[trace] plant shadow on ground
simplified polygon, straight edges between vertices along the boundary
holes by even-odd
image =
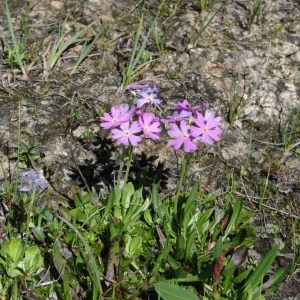
[[[79,164],[73,167],[70,167],[70,172],[69,177],[78,184],[79,188],[85,191],[94,191],[98,194],[101,193],[101,188],[105,187],[111,190],[114,186],[119,168],[120,159],[114,158],[112,154],[116,152],[116,148],[110,139],[99,136],[96,136],[87,143],[81,139],[80,141],[83,147],[84,148],[92,152],[95,156],[95,160],[91,161],[87,159],[85,164]],[[159,156],[148,155],[144,152],[142,152],[134,155],[130,170],[129,181],[133,183],[135,189],[143,188],[143,195],[148,196],[151,192],[151,187],[156,176],[160,176],[160,189],[163,190],[167,188],[167,183],[169,175],[169,170],[162,161],[155,163]]]

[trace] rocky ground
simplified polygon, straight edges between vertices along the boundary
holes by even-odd
[[[111,105],[132,101],[132,96],[120,89],[122,81],[122,72],[129,62],[137,25],[143,13],[144,18],[143,37],[151,25],[159,6],[161,10],[155,28],[156,35],[151,35],[146,49],[152,58],[141,66],[136,82],[157,84],[165,111],[184,98],[194,103],[206,102],[224,120],[224,134],[220,144],[202,153],[194,162],[190,172],[191,180],[200,180],[207,192],[213,192],[221,195],[228,191],[228,179],[239,183],[234,196],[242,196],[246,207],[257,211],[257,228],[258,232],[257,255],[264,252],[275,243],[282,243],[283,253],[276,263],[290,267],[292,254],[291,224],[300,216],[300,123],[299,119],[300,105],[299,97],[300,65],[300,5],[298,0],[263,0],[259,9],[255,14],[255,0],[215,1],[205,9],[201,9],[199,1],[148,1],[79,0],[53,1],[42,0],[32,4],[28,14],[28,27],[30,31],[27,49],[34,60],[27,62],[28,79],[18,70],[5,63],[5,47],[0,48],[0,148],[1,163],[0,179],[3,183],[8,175],[14,177],[18,134],[18,120],[20,120],[22,142],[32,148],[31,152],[40,156],[29,163],[28,159],[21,163],[21,169],[27,170],[31,167],[42,171],[50,186],[49,192],[40,200],[56,208],[61,202],[70,200],[78,187],[89,191],[106,193],[112,185],[120,151],[118,146],[107,139],[107,134],[99,129],[97,111]],[[178,170],[182,157],[174,154],[165,141],[143,145],[136,150],[133,176],[137,176],[145,164],[149,167],[149,184],[158,167],[164,170],[164,193],[172,192],[176,186]],[[57,41],[59,29],[64,23],[67,39],[92,22],[87,34],[92,40],[101,25],[104,30],[88,57],[74,74],[70,74],[82,48],[82,44],[72,45],[65,51],[52,69],[44,68],[53,44]],[[283,283],[279,293],[271,299],[297,299],[300,295],[300,274],[296,269]],[[20,9],[25,7],[25,1],[10,1],[14,25],[19,27],[22,16]],[[2,11],[0,19],[0,37],[6,44],[11,42],[6,19]],[[296,231],[299,240],[299,222]],[[22,33],[17,32],[18,38],[22,39]]]

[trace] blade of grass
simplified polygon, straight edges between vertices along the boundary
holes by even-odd
[[[88,55],[90,51],[95,44],[99,38],[104,32],[104,27],[102,27],[98,32],[96,36],[94,38],[90,44],[88,44],[88,40],[86,40],[84,44],[83,49],[81,52],[77,62],[76,63],[71,72],[73,75],[79,66]]]
[[[10,12],[7,1],[5,1],[5,8],[2,7],[6,16],[8,22],[8,26],[11,38],[13,42],[13,47],[14,55],[18,65],[20,68],[24,76],[24,79],[29,80],[25,66],[22,59],[21,51],[19,42],[18,42],[16,37],[14,28],[12,22],[12,20]]]
[[[48,71],[52,69],[53,69],[59,58],[66,49],[72,45],[77,43],[80,42],[80,38],[84,35],[83,34],[94,24],[92,23],[82,29],[73,36],[65,41],[64,40],[66,36],[66,34],[62,34],[59,39],[57,43],[53,46],[51,54],[47,64],[47,67]]]
[[[126,73],[123,74],[123,80],[121,85],[121,89],[124,89],[132,79],[132,76],[135,68],[140,60],[142,53],[143,53],[147,43],[150,35],[154,27],[156,22],[156,17],[143,40],[142,44],[138,52],[137,51],[138,42],[141,34],[143,22],[143,15],[140,19],[137,29],[130,60]]]
[[[212,15],[208,14],[204,21],[202,26],[198,32],[195,40],[193,44],[194,48],[196,46],[199,39],[201,35],[205,30],[211,22],[213,19],[221,9],[225,6],[228,1],[229,0],[226,0]]]
[[[134,41],[131,58],[128,66],[127,71],[123,76],[122,89],[126,87],[130,80],[130,78],[134,68],[134,58],[136,54],[139,38],[141,34],[143,21],[143,15],[140,19],[137,29],[136,34]]]

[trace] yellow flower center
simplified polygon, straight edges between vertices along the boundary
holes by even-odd
[[[188,135],[187,134],[183,134],[182,137],[184,139],[188,138]]]
[[[129,131],[125,131],[124,134],[124,135],[128,137],[129,135],[130,137],[130,132]]]
[[[205,126],[203,129],[203,132],[207,132],[208,130]]]
[[[145,129],[148,133],[149,129],[150,131],[149,127],[146,126]]]
[[[113,118],[112,121],[112,123],[116,123],[118,121],[117,118]]]

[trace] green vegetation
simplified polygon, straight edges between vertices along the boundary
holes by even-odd
[[[5,4],[1,4],[1,7],[5,13],[12,42],[12,45],[0,35],[0,37],[4,50],[4,56],[6,63],[13,67],[17,67],[21,69],[24,79],[28,80],[28,71],[26,65],[26,61],[28,57],[28,46],[29,30],[27,25],[28,15],[30,8],[27,7],[23,12],[27,12],[22,14],[21,23],[21,30],[23,31],[24,37],[22,40],[17,38],[15,29],[12,23],[12,19],[8,5],[7,0],[5,0]]]
[[[81,297],[85,299],[100,299],[124,297],[127,299],[153,293],[155,289],[163,299],[175,299],[174,294],[178,289],[182,295],[205,295],[206,299],[248,299],[249,295],[256,294],[261,296],[270,294],[285,276],[285,272],[282,268],[265,281],[264,277],[278,253],[278,247],[273,248],[255,268],[251,269],[245,262],[248,249],[252,248],[255,235],[252,219],[253,213],[243,209],[241,198],[236,199],[235,204],[222,207],[216,206],[216,195],[203,195],[197,182],[192,189],[179,195],[180,212],[177,216],[174,212],[173,199],[164,199],[159,196],[159,179],[156,178],[151,194],[145,198],[142,194],[142,188],[136,190],[130,181],[121,190],[117,185],[107,197],[100,197],[101,205],[94,205],[90,194],[74,194],[74,205],[63,208],[57,213],[47,209],[31,206],[37,193],[28,197],[32,200],[23,202],[28,196],[20,194],[15,202],[14,219],[20,219],[18,226],[11,226],[12,230],[8,235],[0,250],[2,294],[13,296],[13,292],[29,295],[29,291],[35,295],[47,295],[53,290],[64,298],[70,298],[72,290],[80,291]],[[19,235],[28,225],[30,232],[27,242]],[[17,211],[27,211],[28,218],[22,220]],[[184,283],[188,289],[179,286]],[[2,199],[11,195],[3,194]]]

